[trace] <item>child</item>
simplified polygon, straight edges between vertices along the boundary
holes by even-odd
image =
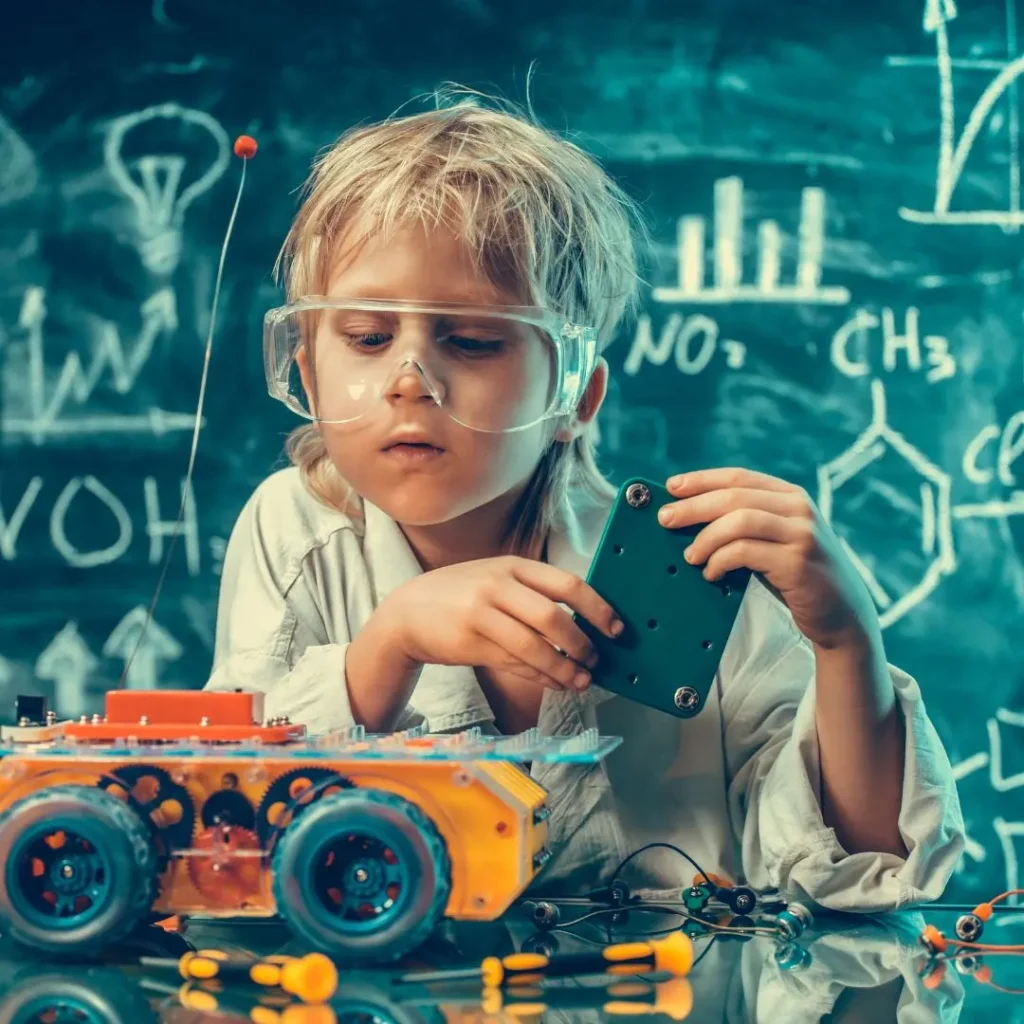
[[[468,728],[571,734],[592,726],[625,742],[599,767],[533,764],[531,774],[550,791],[552,857],[536,888],[570,894],[598,885],[630,853],[650,841],[681,846],[705,868],[761,889],[774,886],[835,909],[884,910],[939,898],[963,848],[962,820],[950,766],[911,677],[886,664],[879,624],[867,591],[806,493],[780,479],[743,469],[711,469],[670,479],[664,528],[708,522],[687,555],[710,579],[744,564],[755,570],[708,701],[696,718],[681,721],[589,686],[593,650],[570,616],[573,610],[613,636],[616,613],[583,581],[614,492],[596,468],[592,428],[607,387],[608,365],[598,354],[637,302],[634,207],[590,157],[512,108],[489,109],[471,101],[352,130],[319,161],[284,250],[289,306],[268,315],[265,343],[270,392],[310,420],[288,442],[294,466],[268,478],[248,501],[232,534],[223,571],[212,689],[250,688],[264,692],[267,717],[285,715],[317,732],[358,723],[376,732],[425,722],[433,732]],[[633,860],[624,876],[636,890],[654,893],[689,885],[695,871],[670,848],[658,847]]]

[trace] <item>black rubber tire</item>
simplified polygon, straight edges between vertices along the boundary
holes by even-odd
[[[157,858],[148,826],[133,809],[105,791],[87,786],[65,785],[42,790],[19,800],[0,816],[0,930],[15,943],[54,957],[91,957],[128,936],[138,926],[151,907],[156,894]],[[105,898],[100,913],[77,928],[49,928],[25,914],[25,899],[17,889],[17,864],[11,864],[12,851],[22,834],[42,822],[79,834],[87,829],[92,846],[103,850],[111,869],[110,895]]]
[[[56,1014],[59,1020],[73,1019],[84,1024],[158,1024],[158,1017],[140,988],[120,971],[102,968],[80,968],[58,972],[42,967],[37,970],[27,968],[0,996],[0,1024],[35,1024]]]
[[[442,920],[451,890],[451,866],[446,844],[427,815],[415,805],[396,794],[374,790],[354,789],[326,796],[304,810],[302,816],[286,828],[276,845],[273,858],[273,891],[277,909],[299,940],[343,962],[368,964],[394,961],[424,943]],[[385,927],[356,937],[331,924],[330,915],[317,906],[314,880],[317,854],[326,845],[347,834],[371,835],[382,840],[403,861],[410,876],[410,895],[405,909]]]

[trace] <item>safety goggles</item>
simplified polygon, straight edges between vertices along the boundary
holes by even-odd
[[[355,424],[388,398],[429,398],[457,422],[473,430],[498,433],[525,430],[549,418],[573,414],[581,400],[597,359],[596,330],[573,324],[548,309],[525,306],[480,306],[404,301],[310,297],[267,311],[264,320],[264,361],[269,393],[302,417],[324,424]]]

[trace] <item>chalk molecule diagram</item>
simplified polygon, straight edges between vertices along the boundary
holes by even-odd
[[[952,478],[888,423],[884,383],[877,378],[871,381],[872,413],[870,424],[846,450],[817,469],[818,505],[824,517],[831,523],[845,551],[866,584],[878,608],[881,626],[887,628],[928,597],[957,566],[953,529],[954,520],[1024,515],[1024,491],[1014,493],[1009,500],[955,505],[951,501]],[[918,531],[917,547],[907,546],[897,558],[869,562],[869,556],[858,551],[855,524],[870,518],[873,511],[891,528],[897,516],[910,521]],[[917,493],[907,493],[905,482],[907,467],[917,476]]]

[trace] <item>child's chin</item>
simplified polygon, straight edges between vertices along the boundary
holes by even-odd
[[[380,502],[373,502],[395,521],[405,526],[416,527],[425,527],[437,525],[447,522],[470,510],[476,503],[453,501],[451,494],[393,494],[382,496]]]

